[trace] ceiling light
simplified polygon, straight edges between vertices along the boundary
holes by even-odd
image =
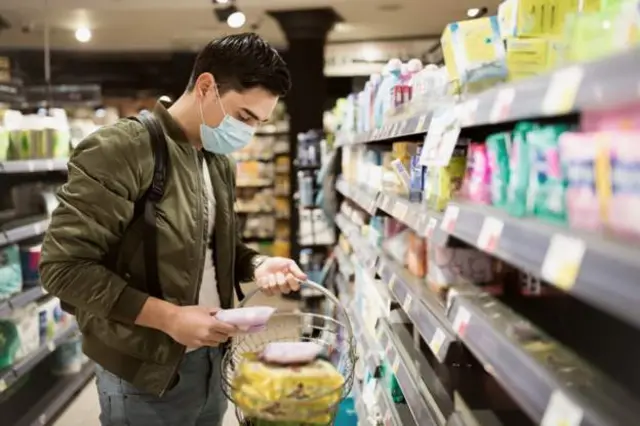
[[[362,49],[361,54],[364,61],[369,62],[374,62],[380,60],[381,56],[381,54],[380,50],[372,46],[367,46]]]
[[[86,27],[79,27],[75,32],[75,37],[78,41],[82,43],[86,43],[90,41],[92,37],[92,33],[90,29]]]
[[[480,8],[471,8],[467,10],[467,16],[472,18],[478,16],[480,13]]]
[[[230,0],[213,0],[213,3],[216,4],[226,4],[230,3]]]
[[[353,26],[347,23],[341,22],[335,24],[333,29],[337,32],[349,32],[353,30],[354,29]]]
[[[232,28],[238,28],[242,27],[245,23],[246,21],[246,17],[244,13],[240,11],[237,11],[233,13],[227,18],[227,24]]]

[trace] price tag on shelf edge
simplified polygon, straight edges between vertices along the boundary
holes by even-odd
[[[408,313],[411,307],[412,299],[412,297],[410,293],[407,293],[405,297],[404,301],[402,305],[402,309],[406,312],[404,313]]]
[[[396,351],[395,356],[395,358],[392,365],[392,370],[394,374],[397,374],[399,368],[400,362],[400,357],[398,353]]]
[[[429,346],[433,354],[437,356],[443,344],[446,339],[446,336],[442,330],[438,327],[429,343]]]
[[[571,112],[574,108],[576,98],[582,81],[584,76],[584,70],[581,66],[577,65],[562,69],[554,72],[547,87],[542,107],[542,112],[546,115],[559,115]]]
[[[396,218],[401,221],[404,221],[408,212],[410,206],[402,201],[397,201],[394,205],[392,211],[392,215]]]
[[[55,342],[53,341],[51,341],[46,344],[48,345],[46,345],[49,352],[53,352],[56,348]]]
[[[448,205],[443,217],[441,224],[441,229],[450,234],[455,230],[456,223],[459,215],[459,207],[455,205]]]
[[[504,223],[500,220],[490,216],[485,218],[478,237],[477,246],[482,250],[489,252],[493,252],[498,245],[502,231],[504,227]]]
[[[437,225],[437,219],[433,217],[430,217],[428,221],[425,232],[425,234],[427,238],[431,238]]]
[[[443,167],[448,165],[458,140],[459,135],[461,130],[455,106],[441,108],[432,117],[420,156],[420,164],[424,166],[434,166]]]
[[[461,306],[458,310],[454,319],[453,326],[454,331],[461,337],[463,337],[466,331],[466,329],[471,318],[470,312],[465,308]]]
[[[580,270],[582,261],[586,250],[586,245],[581,239],[567,236],[560,234],[555,234],[551,239],[542,265],[541,274],[543,279],[553,284],[564,291],[569,291],[574,286]]]
[[[555,390],[551,395],[547,406],[540,424],[540,426],[580,426],[584,415],[583,409],[566,396],[564,393],[559,390]]]
[[[475,122],[476,113],[478,108],[479,102],[479,98],[472,98],[459,105],[458,112],[459,121],[461,126],[472,126]]]
[[[0,393],[4,392],[8,387],[4,379],[1,379],[0,382]]]
[[[507,87],[500,90],[497,95],[492,108],[490,118],[490,122],[493,123],[504,121],[508,118],[511,112],[511,107],[513,102],[515,98],[516,93],[514,87]]]
[[[425,128],[425,124],[427,119],[427,115],[421,115],[418,120],[415,130],[415,133],[421,133]]]

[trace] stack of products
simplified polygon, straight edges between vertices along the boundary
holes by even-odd
[[[17,111],[11,110],[6,110],[1,114],[0,127],[0,161],[15,160],[68,158],[70,151],[70,126],[65,111],[61,109],[52,109],[49,115],[24,115]]]
[[[9,317],[0,319],[0,369],[6,368],[29,356],[41,347],[54,341],[56,337],[73,325],[73,318],[63,311],[58,298],[50,298],[40,303],[32,303],[20,309],[14,310]]]

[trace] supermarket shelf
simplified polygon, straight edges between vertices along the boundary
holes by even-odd
[[[438,360],[444,362],[451,346],[457,339],[445,312],[445,308],[435,295],[426,289],[424,282],[411,274],[403,267],[386,255],[381,255],[378,266],[378,274],[383,282],[387,284],[390,292],[414,324],[422,337]]]
[[[39,172],[47,172],[56,171],[67,172],[67,167],[68,159],[64,158],[65,159],[48,159],[26,160],[4,161],[0,161],[0,174],[28,173]]]
[[[634,90],[640,85],[640,78],[636,70],[640,69],[640,48],[636,48],[592,62],[568,66],[543,75],[508,84],[504,84],[469,97],[457,105],[462,128],[569,114],[592,108],[596,104],[599,109],[628,104],[640,100],[640,91]],[[340,138],[337,146],[384,141],[424,134],[428,129],[431,117],[431,112],[422,112],[409,117],[395,120],[378,129]]]
[[[13,311],[21,308],[31,303],[36,301],[46,294],[44,290],[41,286],[38,286],[24,290],[17,294],[6,300],[0,301],[0,318],[5,318],[10,315]]]
[[[357,414],[358,418],[358,424],[365,426],[373,426],[368,419],[369,415],[367,412],[362,400],[362,391],[360,382],[356,379],[354,382],[352,389],[352,396],[354,403],[355,410]]]
[[[537,424],[571,424],[585,426],[634,424],[640,416],[640,409],[635,401],[603,374],[592,368],[569,350],[546,336],[527,321],[489,295],[470,284],[451,292],[449,317],[458,336],[483,364],[486,371],[492,374]]]
[[[343,179],[339,179],[336,184],[336,189],[345,197],[350,199],[360,206],[365,211],[370,214],[374,214],[377,209],[377,204],[378,192],[350,184]]]
[[[424,423],[415,421],[411,412],[408,406],[404,404],[395,404],[389,394],[388,388],[384,383],[379,383],[376,388],[375,398],[379,405],[382,416],[383,425],[402,426],[430,426]]]
[[[640,328],[640,312],[637,308],[640,270],[640,250],[630,245],[601,237],[551,225],[535,219],[515,218],[496,208],[457,201],[448,206],[441,228],[457,238],[488,252],[513,265],[541,278],[562,290]]]
[[[395,375],[406,402],[416,423],[422,425],[444,426],[449,413],[443,413],[435,402],[435,398],[430,393],[430,389],[424,381],[423,372],[418,370],[416,360],[423,357],[413,347],[413,337],[404,329],[402,324],[398,324],[398,329],[392,329],[388,323],[384,322],[379,326],[377,336],[381,346],[385,348],[385,357]],[[431,369],[430,376],[435,378],[435,374]],[[424,359],[420,364],[424,365],[428,363]],[[450,400],[448,406],[452,405]]]
[[[40,235],[45,232],[50,222],[49,218],[34,221],[31,217],[30,219],[16,221],[4,225],[0,227],[0,246],[15,243],[20,241],[26,239]]]
[[[378,370],[381,361],[380,356],[380,349],[378,345],[364,326],[360,320],[360,316],[355,309],[349,307],[348,311],[349,317],[352,322],[353,329],[356,341],[358,342],[362,350],[359,356],[369,371],[373,374]]]
[[[40,347],[26,358],[18,362],[11,367],[0,371],[0,393],[7,389],[14,383],[27,374],[61,344],[66,342],[78,329],[75,323],[65,330],[59,333],[54,339]]]
[[[350,302],[350,298],[351,296],[348,287],[346,279],[341,275],[336,275],[335,279],[335,283],[339,299],[343,305],[343,306],[347,306]]]
[[[69,376],[61,378],[35,405],[31,406],[24,416],[15,426],[44,426],[49,425],[76,395],[80,392],[93,376],[95,372],[95,364],[89,361],[79,373]]]

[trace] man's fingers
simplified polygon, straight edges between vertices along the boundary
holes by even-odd
[[[300,288],[300,283],[299,279],[294,276],[294,275],[290,273],[291,274],[287,274],[286,278],[287,286],[291,291],[298,291]]]
[[[257,283],[258,286],[265,295],[270,296],[272,295],[271,289],[269,288],[268,281],[268,277],[263,277],[258,280]]]
[[[287,281],[287,280],[282,272],[277,272],[275,276],[279,291],[285,294],[289,294],[291,290]]]
[[[289,272],[296,278],[300,280],[305,280],[307,279],[307,275],[302,271],[295,261],[292,260],[289,265]]]
[[[221,335],[230,336],[234,334],[238,331],[235,326],[225,322],[214,319],[209,329],[209,337],[216,335]]]

